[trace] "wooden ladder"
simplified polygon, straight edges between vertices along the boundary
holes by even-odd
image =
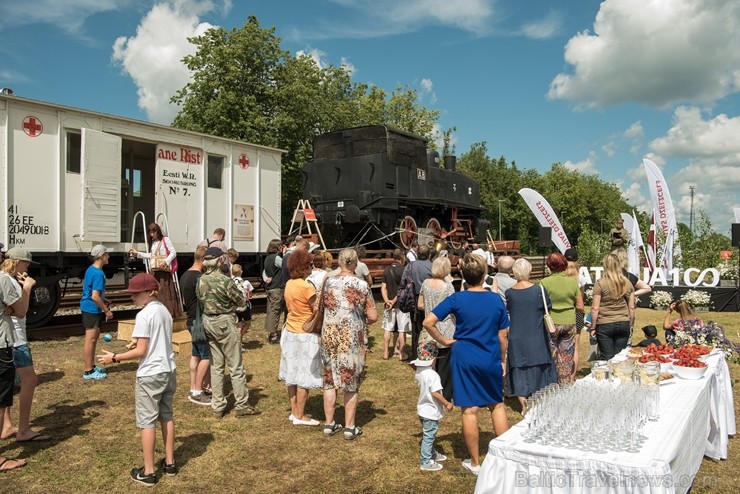
[[[289,230],[289,234],[295,234],[303,236],[302,234],[305,223],[308,234],[312,238],[316,239],[323,249],[327,250],[325,242],[321,233],[315,213],[308,199],[299,199],[297,206],[294,212]],[[297,231],[294,233],[294,225],[298,223]],[[315,227],[316,233],[312,232]]]

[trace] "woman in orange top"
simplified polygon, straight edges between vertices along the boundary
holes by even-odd
[[[279,373],[279,380],[285,381],[291,408],[289,419],[295,425],[317,426],[320,422],[305,414],[305,407],[310,389],[323,387],[322,368],[319,356],[320,342],[320,335],[303,332],[303,324],[312,317],[317,296],[316,289],[305,279],[312,271],[313,255],[298,247],[288,258],[288,268],[291,279],[286,283],[284,297],[288,313],[281,339],[281,355]]]

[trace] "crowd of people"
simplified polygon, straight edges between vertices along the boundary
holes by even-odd
[[[503,434],[509,426],[504,403],[505,396],[516,397],[523,409],[527,398],[550,383],[572,383],[578,369],[580,332],[585,326],[596,343],[599,358],[609,359],[628,345],[634,320],[635,294],[651,288],[625,274],[626,260],[618,247],[623,231],[613,236],[615,249],[603,259],[604,273],[595,285],[590,318],[584,318],[583,279],[579,279],[578,256],[574,249],[546,257],[549,274],[537,284],[530,280],[532,265],[524,258],[494,257],[492,249],[473,245],[458,260],[457,267],[462,283],[458,292],[453,285],[452,264],[447,252],[416,244],[407,252],[397,248],[383,273],[380,288],[382,299],[383,360],[395,358],[415,368],[419,394],[417,409],[422,430],[419,467],[423,471],[440,470],[447,457],[433,447],[439,420],[455,406],[461,407],[462,433],[469,455],[462,467],[476,475],[480,468],[478,409],[488,409],[495,434]],[[136,375],[136,422],[141,431],[144,465],[131,471],[132,480],[148,486],[158,482],[154,454],[157,421],[161,424],[165,455],[160,468],[165,475],[175,475],[173,398],[176,386],[172,331],[173,320],[183,312],[192,338],[188,400],[195,405],[210,406],[214,417],[222,418],[227,410],[224,382],[228,370],[235,401],[234,416],[246,417],[262,413],[250,403],[243,357],[243,339],[251,323],[250,299],[254,288],[242,275],[238,252],[224,244],[224,229],[218,229],[195,250],[193,264],[177,282],[177,252],[156,223],[148,228],[152,246],[147,253],[132,249],[129,254],[148,261],[151,273],[135,275],[128,286],[134,303],[143,308],[136,317],[133,340],[124,353],[101,352],[94,361],[101,323],[113,317],[105,291],[105,268],[111,250],[100,244],[91,249],[92,264],[85,273],[80,307],[85,334],[83,349],[84,380],[102,380],[108,376],[103,365],[139,359]],[[265,340],[281,346],[278,379],[285,384],[292,426],[318,427],[326,437],[342,432],[344,438],[351,441],[364,433],[356,421],[359,392],[366,375],[369,326],[379,318],[372,292],[373,277],[363,261],[364,247],[343,250],[335,257],[302,237],[270,241],[262,267],[262,280],[267,296]],[[29,419],[36,379],[23,321],[34,280],[25,274],[32,260],[29,252],[18,247],[9,251],[0,270],[0,347],[0,438],[42,442],[51,438],[30,428]],[[681,302],[670,306],[663,325],[669,340],[672,331],[697,318],[688,305]],[[11,425],[10,412],[16,368],[22,379],[18,427]],[[324,422],[305,412],[310,390],[322,390]],[[26,461],[0,457],[0,471],[23,467]],[[656,327],[648,326],[642,344],[658,341]],[[341,390],[344,424],[338,423],[336,409]],[[406,311],[399,303],[399,297],[410,297],[412,308]],[[544,315],[550,314],[554,326],[548,331]]]

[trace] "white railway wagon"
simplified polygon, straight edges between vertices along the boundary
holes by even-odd
[[[140,121],[0,94],[0,241],[8,248],[19,246],[29,249],[41,264],[35,272],[38,282],[29,313],[29,326],[38,327],[54,315],[67,282],[76,282],[90,263],[87,254],[94,244],[102,243],[115,249],[105,273],[111,276],[128,265],[127,250],[132,247],[143,249],[144,223],[158,222],[173,241],[181,269],[188,267],[196,245],[218,228],[226,229],[226,243],[241,252],[240,264],[258,271],[259,257],[271,239],[280,237],[281,195],[281,150]]]

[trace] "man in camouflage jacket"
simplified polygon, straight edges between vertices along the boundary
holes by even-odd
[[[237,417],[260,414],[260,410],[248,404],[249,393],[246,382],[246,373],[243,366],[240,335],[236,325],[235,309],[245,307],[247,302],[243,293],[231,278],[223,273],[220,268],[224,261],[224,255],[220,248],[212,247],[206,251],[204,259],[204,273],[201,277],[197,295],[201,305],[203,326],[208,339],[211,356],[211,377],[212,395],[211,406],[214,414],[219,418],[223,417],[227,402],[224,393],[224,384],[225,366],[229,367],[232,385],[236,401],[235,408]]]

